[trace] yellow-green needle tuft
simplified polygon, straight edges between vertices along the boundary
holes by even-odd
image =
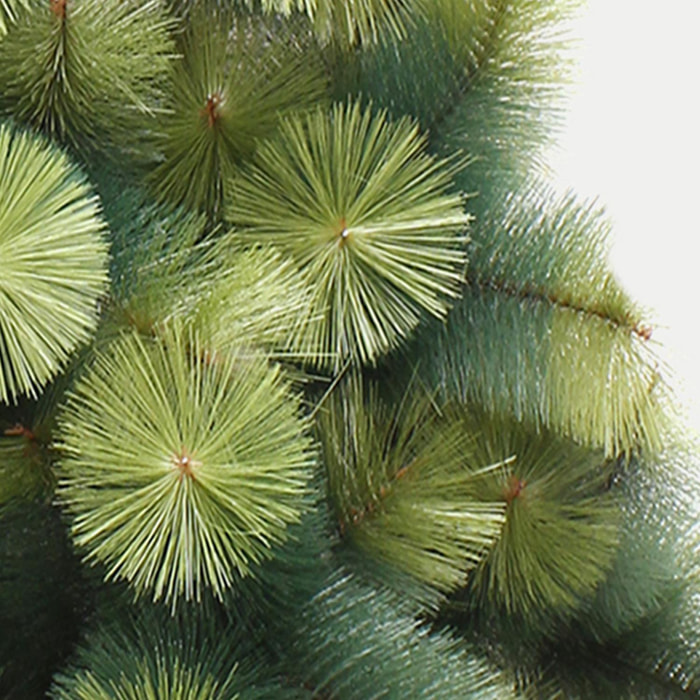
[[[278,369],[269,365],[264,356],[211,352],[194,335],[171,328],[160,339],[148,341],[135,332],[114,341],[81,379],[70,398],[61,422],[62,461],[58,495],[72,516],[72,538],[88,559],[105,563],[107,579],[126,579],[138,593],[175,603],[179,598],[200,600],[203,589],[208,588],[219,598],[256,563],[270,558],[273,545],[286,541],[288,525],[299,520],[314,454],[297,401]]]
[[[244,17],[213,9],[193,12],[180,42],[181,56],[174,65],[171,92],[166,101],[166,113],[162,119],[155,139],[162,159],[149,177],[154,193],[162,202],[208,213],[213,216],[219,216],[225,180],[236,173],[241,164],[253,154],[258,142],[274,131],[281,116],[291,111],[315,106],[324,95],[326,86],[319,57],[315,55],[306,36],[296,34],[293,28],[254,16]],[[279,35],[273,44],[268,40],[272,31]]]
[[[16,19],[0,43],[0,111],[45,132],[61,141],[85,148],[117,148],[135,155],[137,146],[143,147],[154,124],[153,115],[162,108],[163,83],[167,78],[174,47],[168,32],[173,24],[160,0],[46,0],[29,3],[18,11]],[[150,159],[152,153],[138,152],[139,159]]]
[[[0,402],[14,401],[21,395],[36,396],[45,383],[59,372],[75,349],[90,338],[97,321],[97,303],[107,284],[107,247],[103,239],[104,225],[98,200],[87,181],[66,155],[37,136],[0,125],[0,290]]]
[[[382,354],[396,347],[416,326],[425,312],[441,318],[446,314],[450,300],[457,295],[466,261],[464,232],[470,217],[464,212],[462,198],[450,191],[452,166],[425,153],[426,140],[410,118],[391,123],[384,112],[374,114],[354,103],[284,119],[278,137],[262,145],[252,168],[233,181],[226,214],[244,240],[273,244],[291,257],[307,277],[311,290],[311,303],[298,338],[298,348],[305,356],[315,355],[317,364],[337,369],[349,360],[359,364],[374,364]]]

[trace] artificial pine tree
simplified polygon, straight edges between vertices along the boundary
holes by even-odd
[[[616,281],[606,261],[607,220],[593,204],[550,188],[540,156],[556,127],[569,65],[561,26],[577,4],[565,0],[0,0],[0,696],[19,699],[434,698],[670,698],[700,694],[700,567],[697,526],[698,450],[680,421],[644,315]]]

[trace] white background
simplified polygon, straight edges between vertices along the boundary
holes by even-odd
[[[653,338],[661,344],[660,353],[675,371],[673,382],[692,427],[700,433],[700,171],[700,0],[589,0],[571,29],[577,41],[577,83],[572,89],[568,119],[558,148],[553,151],[550,160],[563,187],[572,187],[586,197],[597,197],[606,207],[615,228],[610,262],[627,291],[647,309],[654,329]]]

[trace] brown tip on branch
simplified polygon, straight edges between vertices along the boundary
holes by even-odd
[[[22,436],[29,440],[34,440],[35,436],[33,432],[19,423],[18,423],[13,426],[4,430],[4,435],[9,436]]]
[[[503,497],[509,505],[520,495],[522,491],[527,485],[527,481],[519,479],[516,475],[511,475],[503,491]]]
[[[183,448],[182,448],[179,455],[173,456],[173,467],[179,471],[179,479],[182,480],[185,476],[195,481],[194,469],[201,464],[194,460],[190,454]]]
[[[204,107],[201,111],[202,116],[206,116],[209,128],[212,128],[219,117],[219,108],[222,103],[222,95],[218,92],[208,94]]]
[[[64,20],[66,16],[66,10],[67,0],[50,0],[50,9],[58,19]]]
[[[634,332],[641,338],[646,341],[651,340],[653,332],[652,327],[644,325],[639,325],[634,328]]]

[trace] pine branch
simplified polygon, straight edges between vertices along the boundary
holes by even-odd
[[[246,578],[224,599],[227,613],[237,626],[245,630],[246,637],[260,649],[266,649],[278,662],[289,654],[290,632],[299,622],[301,611],[319,591],[337,564],[336,552],[338,541],[333,529],[325,492],[325,479],[318,469],[310,481],[310,488],[304,503],[304,514],[299,522],[289,524],[287,541],[273,547],[268,561],[260,562]]]
[[[426,131],[432,128],[440,115],[454,108],[455,101],[460,99],[468,84],[470,71],[476,71],[489,43],[495,10],[494,3],[487,0],[467,3],[450,0],[436,0],[422,4],[419,12],[414,11],[408,36],[385,35],[379,43],[351,53],[326,51],[333,73],[333,81],[339,100],[350,94],[386,109],[396,119],[409,114],[416,118]]]
[[[383,697],[456,698],[487,700],[513,698],[514,694],[507,679],[499,672],[446,634],[432,634],[408,613],[400,597],[366,585],[352,576],[339,574],[330,580],[307,608],[305,621],[298,634],[300,655],[295,670],[323,697],[364,700]]]
[[[501,534],[488,555],[472,572],[466,590],[459,598],[473,616],[521,617],[526,624],[542,629],[554,619],[566,619],[603,580],[612,563],[618,547],[618,506],[606,488],[611,472],[601,453],[584,449],[545,432],[535,433],[512,421],[488,414],[480,414],[472,409],[463,419],[462,430],[480,436],[474,447],[475,458],[483,463],[495,463],[513,454],[516,458],[502,470],[491,472],[483,482],[482,498],[487,502],[502,500],[506,504],[505,523]]]
[[[323,459],[329,479],[329,490],[342,536],[367,557],[376,558],[442,592],[449,591],[465,581],[466,572],[478,564],[487,549],[499,535],[503,521],[503,506],[497,498],[490,501],[479,499],[480,484],[498,465],[475,457],[473,444],[478,437],[453,420],[441,420],[429,397],[415,387],[405,395],[398,406],[381,401],[375,384],[364,391],[360,380],[355,377],[341,385],[319,416],[318,435],[323,447]]]
[[[613,488],[622,507],[621,541],[614,567],[581,616],[577,627],[580,633],[601,643],[614,642],[645,619],[658,613],[677,590],[680,576],[694,563],[687,560],[686,544],[694,541],[698,511],[693,494],[698,481],[696,448],[685,445],[673,445],[678,439],[667,437],[668,446],[662,454],[634,461],[627,471],[616,478]]]
[[[479,0],[475,2],[456,0],[433,0],[415,14],[407,39],[387,37],[379,44],[350,56],[340,55],[331,60],[339,96],[350,93],[387,109],[396,118],[411,113],[430,133],[434,148],[441,153],[466,152],[478,162],[459,174],[460,188],[467,192],[482,191],[502,168],[525,170],[543,143],[548,143],[558,120],[558,102],[570,75],[560,28],[576,3],[569,0],[554,3],[541,0]]]
[[[609,457],[638,448],[657,450],[662,444],[668,417],[669,396],[643,316],[618,285],[605,262],[608,224],[596,209],[569,196],[560,197],[530,184],[524,194],[510,194],[483,216],[475,228],[471,243],[471,263],[463,296],[441,330],[430,325],[413,346],[422,354],[422,370],[430,386],[438,384],[447,395],[478,403],[495,412],[508,413],[531,424],[550,427],[585,444],[603,448]]]
[[[613,567],[592,596],[583,598],[575,616],[549,630],[546,638],[530,628],[515,624],[512,618],[476,621],[472,615],[458,620],[466,638],[485,651],[494,662],[517,677],[520,690],[526,698],[620,698],[654,700],[697,695],[697,679],[690,681],[697,666],[697,653],[691,642],[697,622],[696,612],[686,619],[689,592],[695,588],[695,555],[688,556],[687,542],[695,550],[698,510],[693,494],[698,486],[696,449],[669,435],[670,449],[659,457],[636,461],[617,473],[611,488],[622,508],[620,543]]]
[[[464,56],[470,66],[459,97],[433,121],[433,150],[446,155],[456,151],[468,153],[476,160],[455,179],[462,191],[479,193],[484,200],[484,208],[489,207],[490,190],[502,191],[500,186],[506,173],[526,174],[534,169],[542,169],[540,154],[544,145],[551,143],[561,120],[564,91],[570,80],[571,62],[563,32],[564,23],[579,4],[577,0],[495,0],[491,5],[485,36],[477,46],[477,50]],[[456,24],[452,39],[453,47],[462,25]]]
[[[602,648],[598,654],[590,654],[580,648],[572,652],[552,649],[549,656],[543,659],[543,668],[537,678],[530,679],[522,689],[523,696],[529,700],[559,700],[564,697],[576,700],[596,700],[600,698],[613,698],[621,700],[669,700],[696,697],[696,693],[686,693],[681,688],[658,677],[652,670],[629,665],[617,657],[615,648]]]
[[[91,337],[97,322],[97,302],[107,283],[107,253],[103,238],[104,226],[98,201],[84,177],[65,155],[39,137],[0,124],[0,190],[3,194],[0,204],[0,266],[3,270],[0,286],[0,402],[15,401],[21,395],[36,396],[43,385],[61,370],[75,349]]]
[[[324,96],[325,82],[319,57],[314,60],[312,44],[302,26],[251,16],[237,16],[224,10],[209,9],[194,12],[187,22],[185,32],[180,41],[181,58],[175,63],[171,92],[165,103],[166,114],[161,118],[155,144],[162,154],[162,161],[149,175],[149,181],[157,198],[163,202],[205,212],[217,219],[220,215],[224,182],[236,174],[241,164],[254,153],[257,143],[274,132],[281,116],[316,105]]]
[[[127,190],[107,211],[109,216],[116,207],[122,211],[119,217],[110,216],[110,233],[112,253],[111,277],[112,281],[109,305],[99,331],[101,343],[117,335],[128,326],[147,336],[152,335],[171,319],[192,315],[202,297],[202,290],[207,290],[221,269],[221,246],[216,247],[204,216],[187,214],[180,210],[167,214],[151,204],[144,204],[142,193],[137,190]]]

